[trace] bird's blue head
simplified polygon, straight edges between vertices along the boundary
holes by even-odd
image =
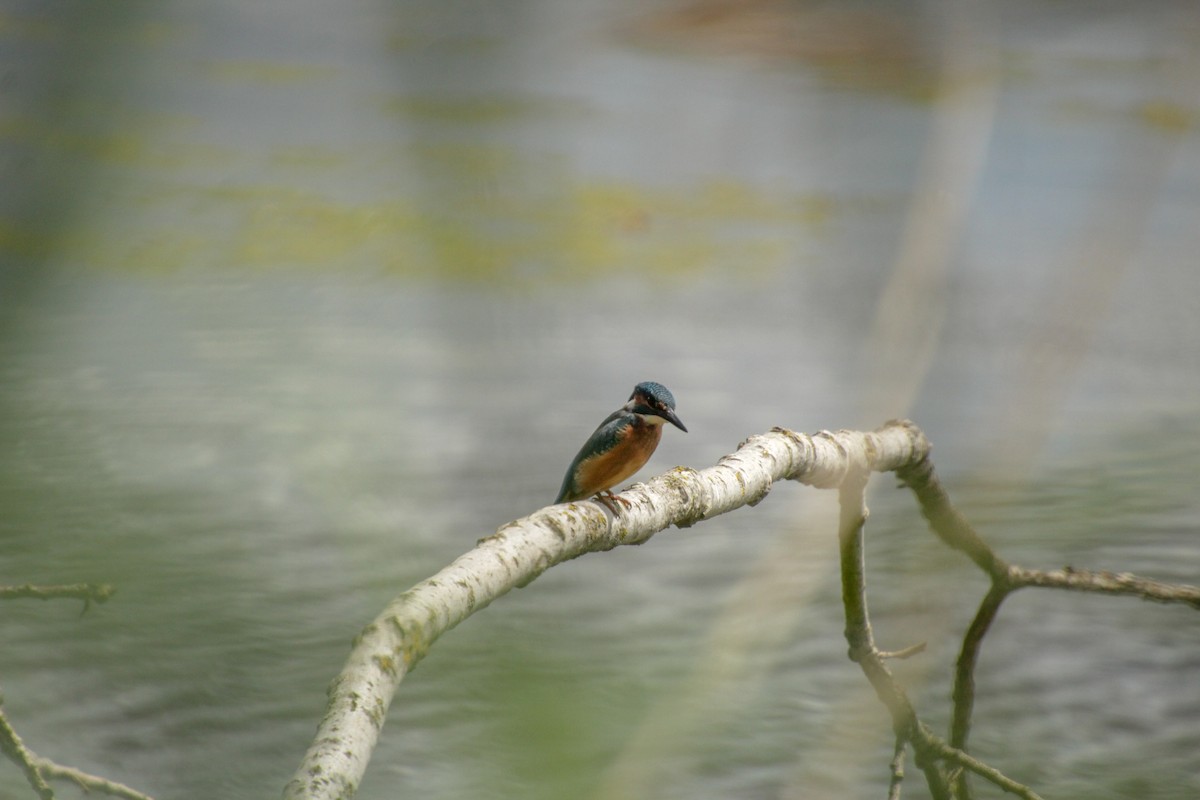
[[[646,381],[636,385],[626,406],[629,411],[638,415],[651,424],[661,424],[669,422],[685,432],[686,428],[675,412],[675,399],[667,388],[659,383]]]

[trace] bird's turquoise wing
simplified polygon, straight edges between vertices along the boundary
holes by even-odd
[[[577,483],[580,468],[585,462],[603,455],[616,446],[633,421],[632,416],[622,410],[618,410],[605,419],[590,436],[571,463],[564,478],[556,503],[578,499],[583,496]]]

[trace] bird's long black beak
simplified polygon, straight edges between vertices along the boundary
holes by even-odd
[[[672,409],[665,409],[657,413],[661,416],[684,432],[688,432],[685,426]]]

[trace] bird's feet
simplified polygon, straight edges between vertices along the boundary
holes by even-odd
[[[603,505],[615,514],[619,514],[621,504],[627,509],[632,507],[631,501],[616,495],[610,490],[603,490],[592,498]]]

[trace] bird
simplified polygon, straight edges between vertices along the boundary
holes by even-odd
[[[664,424],[668,422],[687,433],[687,429],[675,412],[675,399],[669,390],[659,383],[649,381],[636,384],[627,403],[608,416],[591,435],[570,464],[555,503],[562,503],[592,497],[616,513],[615,501],[620,501],[628,507],[630,503],[613,494],[611,488],[634,474],[646,463],[660,442]]]

